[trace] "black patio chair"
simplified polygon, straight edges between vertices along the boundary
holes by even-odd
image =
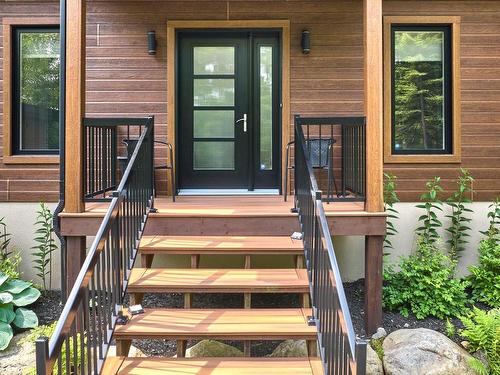
[[[332,197],[332,181],[335,188],[336,195],[338,196],[338,190],[336,180],[333,171],[333,146],[336,142],[336,140],[332,138],[312,138],[306,140],[306,147],[311,165],[313,169],[318,169],[327,170],[328,176],[327,198]],[[286,159],[284,189],[284,200],[287,201],[288,186],[289,172],[295,169],[294,165],[290,165],[290,147],[295,144],[295,141],[290,141],[286,147]]]
[[[175,203],[175,184],[173,164],[173,149],[171,144],[167,142],[158,140],[154,140],[154,143],[161,144],[167,146],[169,152],[169,156],[166,164],[160,165],[154,167],[155,170],[170,170],[170,174],[172,194],[172,198]],[[122,171],[123,173],[130,157],[135,149],[138,139],[124,139],[122,142],[126,145],[127,151],[127,157],[118,157],[119,161],[122,166]]]

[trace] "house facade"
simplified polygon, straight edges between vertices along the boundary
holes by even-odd
[[[287,39],[282,34],[275,36],[276,49],[282,47],[284,54],[274,58],[278,76],[288,75],[288,88],[282,86],[274,103],[286,98],[284,116],[269,122],[281,122],[279,131],[267,143],[275,148],[267,155],[268,161],[274,155],[274,169],[284,158],[284,146],[293,134],[292,116],[364,115],[363,2],[282,2],[278,1],[240,2],[198,2],[114,2],[88,1],[86,15],[86,116],[129,117],[155,114],[155,137],[174,144],[169,123],[173,123],[175,108],[171,104],[175,79],[168,70],[176,65],[169,57],[167,28],[171,23],[204,20],[218,21],[237,20],[257,21],[276,20],[289,24]],[[452,192],[460,168],[467,168],[474,178],[474,202],[490,202],[499,194],[500,178],[498,112],[499,93],[497,63],[498,34],[496,16],[500,10],[494,1],[474,2],[464,1],[418,2],[383,1],[384,29],[384,94],[383,169],[398,176],[398,193],[403,203],[401,233],[413,229],[415,213],[410,202],[417,202],[427,180],[440,175],[446,196]],[[26,151],[19,148],[20,125],[19,88],[15,87],[20,62],[14,58],[20,47],[15,41],[14,32],[45,29],[53,38],[48,61],[60,52],[56,42],[59,11],[59,2],[11,2],[0,3],[3,21],[2,127],[0,189],[2,212],[13,222],[33,221],[38,201],[56,203],[59,198],[59,175],[57,129],[54,112],[58,108],[52,102],[50,111],[45,111],[42,121],[52,124],[43,131],[28,128],[21,130],[42,145],[41,151],[29,145],[30,139],[22,140],[28,143]],[[409,155],[402,149],[393,154],[392,110],[391,83],[391,24],[434,30],[444,27],[448,34],[441,47],[446,47],[449,80],[446,95],[447,119],[441,123],[442,152],[421,150]],[[167,170],[157,170],[156,189],[159,196],[170,194]],[[13,229],[20,248],[28,248],[32,245],[16,224]],[[310,53],[304,55],[301,45],[302,30],[310,31]],[[166,147],[158,144],[156,155],[158,165],[167,163],[168,153]],[[361,247],[360,239],[338,238],[339,247]],[[155,31],[156,54],[148,55],[148,31]],[[348,272],[354,262],[347,258],[345,271],[349,280],[359,277],[359,270]],[[283,162],[280,173],[268,187],[277,188],[283,180]],[[401,235],[396,240],[407,252],[412,245]],[[478,227],[482,226],[481,217],[485,204],[478,203]],[[58,94],[52,78],[49,95]],[[333,165],[335,170],[340,169],[340,160]],[[256,161],[254,170],[261,172]],[[473,255],[466,263],[475,260]]]

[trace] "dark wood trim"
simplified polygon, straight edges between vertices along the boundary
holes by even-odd
[[[383,271],[383,236],[365,236],[365,289],[364,287],[365,298],[364,305],[365,303],[365,331],[368,336],[370,336],[382,325],[382,293]]]
[[[12,28],[22,26],[34,26],[38,25],[55,26],[59,26],[59,19],[56,17],[5,17],[2,19],[3,27],[3,149],[2,162],[5,164],[59,164],[59,156],[43,155],[13,155],[12,144],[13,129],[12,128],[12,114],[11,110],[12,106],[12,50],[13,46],[12,39]]]
[[[86,237],[82,236],[72,236],[70,237],[66,237],[66,258],[66,268],[67,272],[66,277],[66,290],[69,296],[69,294],[85,260],[86,256]]]

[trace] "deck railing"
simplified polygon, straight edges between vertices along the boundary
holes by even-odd
[[[322,201],[322,194],[319,188],[309,159],[306,140],[300,122],[295,122],[295,189],[297,208],[302,229],[306,263],[309,277],[313,317],[318,330],[318,342],[322,361],[324,365],[325,374],[349,374],[364,375],[366,367],[366,349],[367,341],[357,338],[354,330],[346,298]]]
[[[328,179],[332,179],[335,184],[335,191],[328,191],[329,194],[324,194],[322,198],[324,202],[341,201],[365,201],[366,163],[366,144],[365,140],[366,128],[366,117],[307,117],[294,116],[295,124],[302,126],[308,154],[316,159],[313,164],[325,165],[324,170],[328,165],[332,167],[328,174]],[[313,154],[310,147],[315,143],[318,150],[327,149],[327,145],[332,145],[327,152]],[[340,185],[336,182],[335,176],[340,177]],[[328,186],[331,187],[333,181],[328,181]],[[340,176],[335,172],[340,168]],[[329,158],[329,160],[322,160],[322,158]],[[297,148],[297,139],[295,141]]]
[[[83,165],[84,183],[84,197],[86,201],[109,201],[113,198],[109,193],[116,190],[120,175],[123,171],[128,159],[129,154],[131,154],[143,128],[151,123],[152,131],[154,133],[154,120],[152,116],[147,118],[85,118],[83,121],[84,161]],[[127,149],[122,157],[119,156],[120,147]],[[121,159],[124,165],[119,165]],[[153,154],[151,161],[153,162]]]
[[[117,189],[111,193],[111,202],[64,307],[51,338],[42,337],[36,340],[36,375],[57,374],[100,374],[111,340],[111,335],[119,317],[126,288],[144,226],[153,203],[154,192],[153,181],[153,117],[139,121],[144,125]]]

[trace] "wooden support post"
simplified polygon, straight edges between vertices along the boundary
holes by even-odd
[[[315,340],[307,340],[306,342],[307,346],[307,350],[309,358],[310,357],[316,357],[318,356],[317,345],[317,341]]]
[[[366,126],[366,210],[370,212],[378,212],[383,211],[383,49],[382,45],[383,37],[383,29],[382,0],[364,0],[364,83]]]
[[[83,212],[85,208],[83,197],[83,143],[82,120],[85,115],[85,79],[86,13],[85,0],[66,0],[66,94],[65,103],[66,107],[65,121],[66,125],[65,144],[65,211],[70,213]],[[69,259],[73,258],[70,252]]]
[[[152,263],[154,258],[154,254],[141,254],[141,266],[144,268],[150,268],[152,267]]]
[[[130,305],[132,305],[141,304],[143,300],[144,296],[144,293],[130,293]]]
[[[244,308],[247,309],[251,309],[251,297],[252,299],[251,293],[244,293]],[[251,356],[251,341],[246,340],[248,341],[244,341],[244,354],[247,358]],[[249,255],[245,255],[245,261],[244,268],[246,269],[250,269],[251,267],[251,256]]]
[[[382,283],[383,279],[382,272],[383,248],[383,236],[366,236],[365,239],[365,330],[368,336],[369,335],[373,334],[382,323]]]
[[[67,271],[66,280],[66,289],[67,297],[70,293],[82,266],[85,260],[86,254],[86,237],[82,237],[78,236],[76,237],[72,236],[70,237],[66,237],[66,273]]]
[[[305,267],[304,260],[304,256],[302,255],[296,255],[295,258],[295,265],[297,269],[301,269]]]
[[[119,339],[121,340],[116,340],[116,356],[121,356],[126,357],[128,356],[131,345],[131,340],[123,340]]]
[[[185,340],[177,340],[177,353],[176,353],[178,358],[184,358],[186,354],[187,345],[187,341]]]

